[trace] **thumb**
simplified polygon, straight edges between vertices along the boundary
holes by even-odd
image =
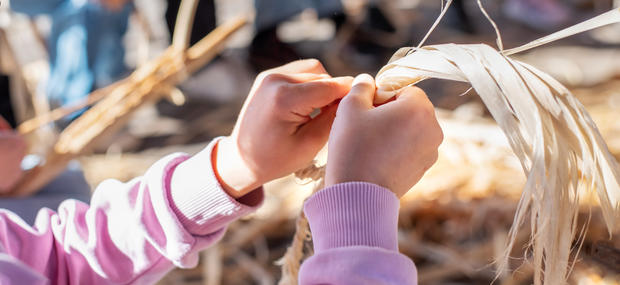
[[[375,92],[375,81],[370,75],[366,74],[360,74],[353,80],[352,87],[349,93],[345,98],[349,103],[364,109],[370,109],[373,107],[373,103]]]

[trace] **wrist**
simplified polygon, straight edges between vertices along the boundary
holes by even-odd
[[[212,154],[211,160],[215,174],[222,187],[231,197],[238,198],[243,196],[262,185],[256,175],[243,159],[236,144],[231,137],[225,137],[219,141],[214,147]]]
[[[391,189],[389,183],[379,175],[376,170],[374,171],[369,168],[365,169],[369,171],[353,171],[349,168],[341,167],[335,171],[333,171],[337,169],[333,169],[332,170],[328,162],[328,167],[326,171],[325,178],[325,188],[339,184],[353,182],[361,182],[373,184],[380,186],[387,189]]]

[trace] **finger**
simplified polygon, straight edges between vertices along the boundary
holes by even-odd
[[[298,114],[306,116],[310,114],[315,108],[321,108],[326,106],[337,100],[342,98],[350,91],[353,80],[353,77],[338,77],[326,79],[322,79],[303,83],[290,85],[291,90],[285,94],[283,100],[286,101],[284,105],[287,109]]]
[[[428,100],[428,98],[426,94],[421,88],[414,86],[409,86],[404,88],[399,92],[395,95],[396,100],[415,100],[424,99]]]
[[[360,74],[353,81],[351,90],[346,96],[347,104],[351,104],[365,109],[371,109],[373,106],[373,102],[375,91],[375,84],[374,80],[370,75],[366,74]]]
[[[411,86],[412,87],[407,87],[402,90],[396,95],[394,100],[386,103],[377,108],[386,109],[393,109],[393,111],[400,110],[408,111],[412,111],[416,106],[423,105],[430,108],[427,109],[433,110],[433,106],[426,94],[423,90],[417,87]]]
[[[307,73],[324,74],[328,74],[322,64],[318,60],[314,59],[306,59],[302,60],[297,60],[279,67],[277,67],[266,72],[273,72],[290,74],[293,73]]]
[[[331,76],[327,74],[305,73],[299,73],[295,74],[283,74],[283,78],[288,82],[291,83],[295,83],[295,84],[308,82],[318,80],[329,79],[332,77]]]
[[[297,134],[300,139],[305,141],[310,140],[319,140],[319,142],[323,144],[326,143],[328,137],[331,129],[332,124],[336,116],[336,113],[338,106],[337,104],[332,104],[322,109],[320,114],[316,117],[305,124],[297,131]]]

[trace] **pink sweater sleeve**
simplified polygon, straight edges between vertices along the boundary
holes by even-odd
[[[318,192],[305,203],[304,211],[308,218],[314,243],[314,255],[303,263],[300,270],[299,281],[300,285],[329,284],[347,285],[417,284],[417,273],[414,263],[407,257],[398,252],[397,225],[399,202],[395,195],[388,190],[374,184],[359,182],[353,182],[334,185]]]
[[[0,284],[44,284],[49,281],[53,284],[152,284],[174,267],[194,267],[198,260],[198,252],[221,238],[228,223],[255,209],[263,199],[263,189],[256,190],[241,199],[242,203],[228,196],[222,189],[214,175],[210,159],[213,142],[205,150],[191,158],[183,154],[170,155],[155,163],[143,176],[124,183],[112,179],[98,185],[89,205],[72,200],[63,201],[57,212],[47,209],[41,209],[32,228],[11,212],[0,209]]]

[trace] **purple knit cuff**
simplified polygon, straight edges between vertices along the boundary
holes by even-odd
[[[399,200],[391,191],[374,184],[363,182],[350,182],[333,185],[318,192],[305,202],[304,210],[309,222],[314,243],[315,253],[334,248],[352,246],[370,246],[383,248],[389,250],[398,250],[397,231]]]
[[[213,171],[211,160],[211,155],[214,145],[218,142],[217,138],[203,150],[180,164],[187,167],[177,167],[173,175],[178,175],[182,177],[177,184],[172,185],[169,195],[173,210],[185,228],[194,235],[206,235],[217,231],[226,226],[231,222],[257,209],[264,199],[264,192],[262,188],[257,189],[238,199],[235,199],[227,194],[219,183]]]

